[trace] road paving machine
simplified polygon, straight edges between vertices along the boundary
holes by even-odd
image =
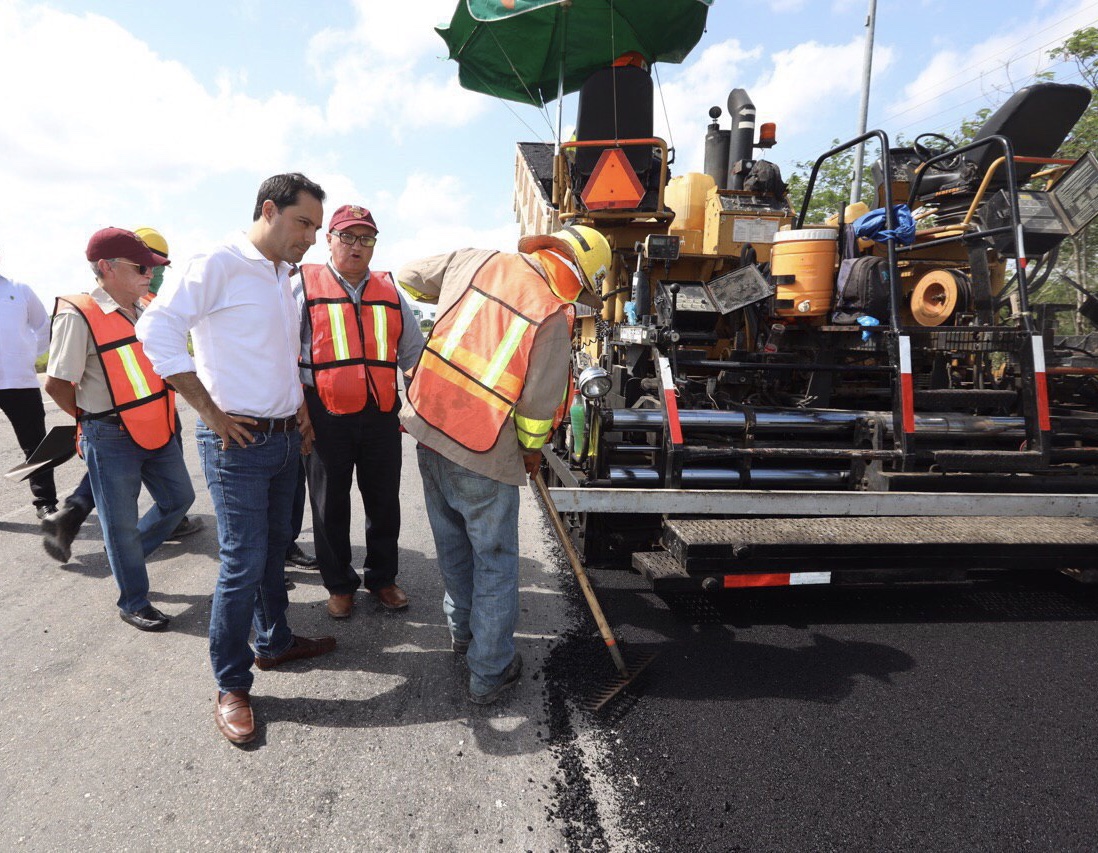
[[[1073,162],[1052,158],[1090,103],[1089,89],[1042,82],[1018,91],[988,118],[971,143],[958,147],[945,137],[927,133],[907,147],[893,147],[879,129],[826,151],[814,164],[800,210],[793,208],[777,165],[761,157],[777,141],[773,125],[759,124],[748,92],[735,88],[726,100],[731,129],[721,127],[722,109],[710,109],[703,172],[670,176],[672,152],[653,132],[653,82],[644,66],[627,64],[596,71],[580,88],[575,138],[559,145],[519,143],[514,202],[523,233],[548,233],[565,224],[584,224],[604,232],[615,252],[600,314],[579,307],[572,354],[575,391],[566,418],[545,453],[545,481],[580,555],[588,567],[632,567],[665,592],[790,585],[970,581],[1015,568],[1046,568],[1098,580],[1098,351],[1060,332],[1030,295],[1049,277],[1056,249],[1098,215],[1098,160],[1091,153]],[[867,142],[875,161],[876,211],[857,204],[828,218],[809,216],[820,168],[831,159]]]

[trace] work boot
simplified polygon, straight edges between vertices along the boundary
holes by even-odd
[[[63,564],[68,562],[71,556],[71,545],[89,512],[78,505],[66,503],[60,510],[42,520],[42,527],[44,532],[43,545],[47,553],[54,559]]]
[[[316,557],[303,551],[295,542],[292,542],[288,548],[285,557],[285,564],[304,569],[314,569],[318,568],[318,563]]]
[[[172,540],[179,540],[200,531],[204,528],[204,523],[201,517],[191,517],[185,515],[168,538]]]

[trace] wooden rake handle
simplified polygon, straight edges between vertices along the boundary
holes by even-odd
[[[585,570],[539,471],[531,478],[546,507],[559,541],[564,549],[591,612],[617,669],[622,676],[629,675],[623,656],[595,594]]]

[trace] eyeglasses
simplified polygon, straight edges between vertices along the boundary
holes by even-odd
[[[147,265],[139,264],[122,259],[113,259],[112,263],[121,263],[135,267],[140,275],[144,276],[150,272],[153,268],[153,267]]]
[[[357,243],[364,248],[369,248],[375,246],[377,239],[375,235],[367,235],[357,236],[348,232],[334,231],[329,232],[338,238],[341,243],[348,246],[353,246]]]

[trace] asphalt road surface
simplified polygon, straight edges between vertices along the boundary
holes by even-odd
[[[631,691],[592,720],[602,789],[616,799],[615,828],[639,851],[1092,851],[1098,848],[1098,731],[1093,708],[1098,689],[1098,597],[1061,576],[1013,576],[987,587],[873,591],[780,589],[663,601],[647,591],[640,579],[627,573],[596,572],[599,595],[633,656],[660,651]],[[563,696],[593,689],[590,671],[573,664],[598,654],[599,640],[588,630],[577,629],[569,642],[558,645],[548,665]],[[614,839],[590,836],[589,849],[613,849]]]
[[[299,634],[334,634],[341,645],[332,656],[257,675],[254,693],[261,737],[247,749],[230,746],[215,729],[205,633],[217,564],[212,512],[193,446],[193,413],[184,408],[185,449],[206,531],[163,547],[149,560],[154,603],[174,618],[167,634],[144,634],[121,622],[95,516],[83,527],[70,564],[61,567],[44,554],[26,484],[0,480],[0,529],[8,593],[0,602],[0,720],[0,850],[277,850],[512,851],[1093,850],[1098,832],[1098,733],[1093,711],[1098,598],[1058,578],[1012,577],[991,588],[870,592],[768,590],[733,598],[660,600],[629,572],[595,572],[597,591],[630,656],[660,652],[641,678],[596,715],[581,706],[616,674],[533,496],[524,491],[521,521],[522,609],[518,640],[528,667],[517,690],[499,705],[481,709],[466,702],[464,666],[449,652],[438,575],[410,440],[405,442],[400,581],[413,600],[406,614],[389,614],[361,597],[353,619],[338,624],[327,617],[318,573],[291,569],[290,623]],[[9,426],[0,418],[0,465],[5,471],[22,460]],[[82,473],[76,459],[58,470],[59,492],[67,494]],[[312,522],[307,513],[301,543],[311,550]],[[64,417],[47,403],[50,424]]]

